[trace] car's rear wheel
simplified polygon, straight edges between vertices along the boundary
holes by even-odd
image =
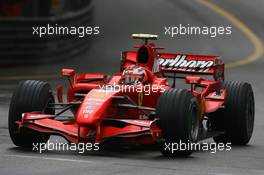
[[[38,111],[49,114],[54,114],[54,109],[50,108],[48,104],[54,103],[54,98],[52,94],[51,88],[49,84],[45,82],[32,80],[26,80],[28,81],[23,81],[19,83],[14,92],[11,101],[9,111],[9,116],[8,120],[9,132],[11,138],[14,144],[21,147],[32,147],[34,142],[35,143],[45,142],[49,139],[49,135],[42,133],[37,132],[26,128],[19,128],[16,122],[21,120],[23,113],[27,112]]]
[[[236,81],[225,82],[224,86],[227,91],[227,95],[224,108],[217,111],[211,114],[209,114],[209,118],[211,122],[212,128],[214,130],[219,130],[224,132],[224,134],[214,137],[214,140],[218,143],[222,142],[223,143],[227,143],[229,142],[234,145],[246,145],[249,141],[252,135],[254,126],[254,115],[255,111],[254,102],[254,96],[252,88],[250,84],[248,83]]]
[[[190,147],[190,144],[197,142],[198,138],[200,122],[199,115],[199,108],[196,97],[187,89],[171,89],[166,91],[159,97],[157,105],[156,116],[158,120],[158,124],[162,131],[164,136],[165,141],[160,144],[160,150],[162,154],[169,156],[186,156],[190,155],[193,151]],[[180,147],[181,145],[185,145],[184,147]],[[168,147],[170,144],[170,148]],[[185,148],[187,149],[180,149]]]

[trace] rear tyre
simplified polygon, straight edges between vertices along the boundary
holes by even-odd
[[[159,97],[157,105],[156,115],[159,120],[158,124],[162,131],[164,136],[165,141],[160,144],[160,150],[163,155],[170,156],[188,156],[194,151],[186,146],[196,142],[197,142],[198,138],[200,122],[199,115],[199,108],[197,100],[189,90],[185,89],[171,89],[166,91]],[[170,149],[166,146],[170,145]],[[178,147],[176,150],[176,145]],[[179,146],[182,145],[182,147]]]
[[[254,115],[255,111],[254,96],[252,88],[250,84],[248,83],[236,81],[225,82],[224,86],[227,91],[227,95],[225,103],[225,108],[219,110],[211,114],[209,114],[209,118],[211,122],[212,128],[213,130],[224,131],[224,134],[214,137],[215,142],[220,143],[230,143],[234,145],[246,145],[249,141],[252,135],[254,126]]]
[[[54,109],[48,107],[50,103],[54,103],[54,98],[52,94],[51,88],[49,84],[45,82],[32,80],[26,80],[28,81],[23,81],[19,83],[14,92],[11,101],[9,111],[9,115],[8,122],[9,132],[11,139],[16,146],[25,147],[32,147],[34,143],[40,143],[45,142],[49,139],[49,135],[41,133],[25,128],[19,128],[15,121],[21,121],[22,115],[24,112],[40,111],[47,114],[53,114],[55,113]]]

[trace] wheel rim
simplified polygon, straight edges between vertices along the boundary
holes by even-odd
[[[46,104],[43,110],[43,113],[48,114],[54,114],[55,110],[54,112],[54,109],[53,109],[51,104],[54,103],[54,98],[53,97],[49,97],[49,99],[48,99]]]
[[[246,116],[247,124],[246,122],[247,128],[247,133],[248,137],[251,137],[253,131],[254,123],[254,102],[253,97],[251,94],[250,97],[248,100],[248,102],[246,108]]]
[[[197,115],[197,108],[193,105],[192,105],[191,109],[190,113],[191,111],[191,120],[190,124],[191,122],[190,132],[191,130],[190,135],[190,141],[192,142],[196,142],[198,137],[199,127],[199,119]]]

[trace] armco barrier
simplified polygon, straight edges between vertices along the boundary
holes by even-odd
[[[77,27],[80,26],[92,26],[93,12],[93,6],[91,2],[83,8],[75,12],[65,13],[65,15],[50,17],[33,18],[27,17],[15,17],[10,18],[0,17],[0,66],[11,65],[17,65],[32,64],[47,63],[61,60],[70,58],[78,55],[82,53],[89,47],[92,37],[93,36],[88,36],[81,38],[78,37],[78,35],[52,35],[40,37],[33,35],[33,26],[47,26],[47,24],[54,26],[57,24],[59,26],[64,26],[68,27],[73,26]]]

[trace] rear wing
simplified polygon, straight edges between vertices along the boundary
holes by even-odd
[[[167,73],[171,73],[175,75],[181,74],[202,75],[212,75],[215,80],[217,81],[224,80],[224,64],[222,60],[217,56],[192,55],[182,54],[176,54],[160,53],[159,56],[159,62],[160,70],[165,77]]]

